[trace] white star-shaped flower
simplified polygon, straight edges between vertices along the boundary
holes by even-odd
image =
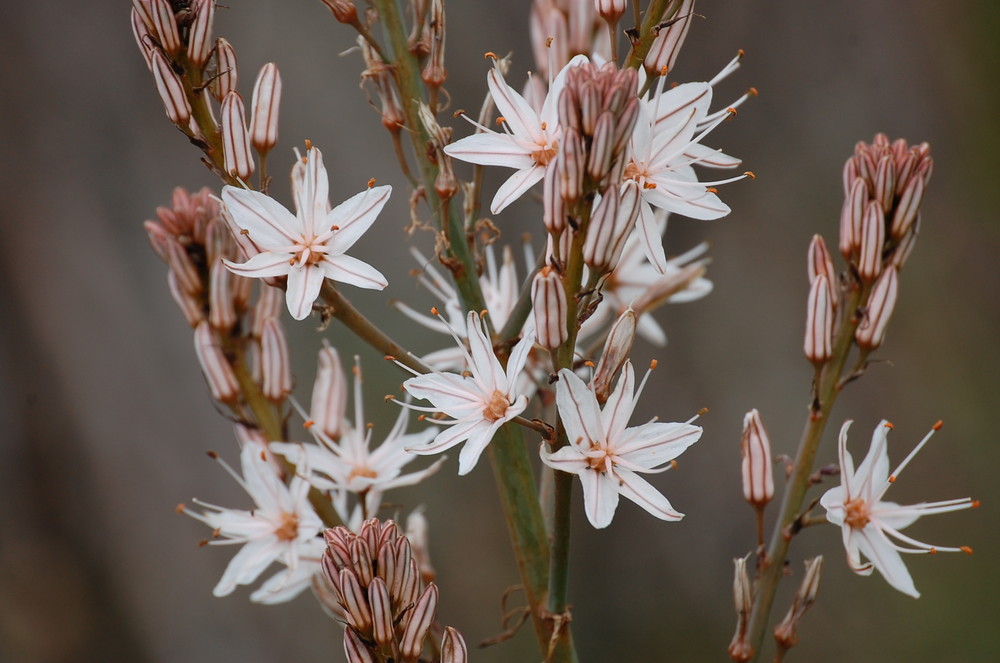
[[[518,169],[499,189],[491,202],[491,212],[496,215],[543,178],[547,164],[556,156],[561,130],[558,119],[558,101],[565,84],[566,72],[572,67],[587,61],[585,56],[580,55],[573,58],[559,73],[549,86],[549,91],[538,113],[521,94],[507,84],[499,68],[499,61],[488,73],[488,84],[492,98],[503,120],[504,133],[496,132],[484,127],[482,132],[459,140],[445,147],[445,153],[460,160],[480,165],[503,166]]]
[[[203,522],[214,530],[210,545],[243,544],[243,548],[233,557],[213,591],[215,596],[227,596],[238,586],[253,583],[274,561],[282,562],[287,568],[268,580],[251,597],[254,601],[270,603],[288,600],[308,585],[307,579],[319,568],[319,558],[323,551],[322,540],[316,537],[325,527],[308,500],[309,483],[297,475],[286,485],[271,462],[265,458],[266,452],[257,444],[244,444],[241,453],[242,478],[223,464],[254,501],[256,507],[249,511],[224,508],[196,500],[205,510],[201,514],[185,509],[185,513]]]
[[[300,320],[307,317],[325,278],[369,289],[384,289],[388,282],[380,272],[366,263],[345,254],[374,222],[390,195],[391,186],[372,187],[350,198],[331,210],[329,206],[327,173],[319,149],[312,147],[307,151],[304,170],[300,169],[295,192],[296,214],[290,212],[278,202],[262,193],[231,186],[223,187],[222,201],[233,222],[261,251],[241,265],[225,260],[226,267],[238,275],[257,278],[287,276],[286,304],[293,318]]]
[[[578,475],[582,483],[586,515],[594,528],[605,528],[612,520],[621,495],[631,500],[660,520],[679,521],[684,515],[675,510],[664,496],[638,474],[664,471],[671,466],[659,467],[676,458],[701,437],[702,428],[688,423],[667,423],[655,421],[633,427],[626,427],[642,388],[634,395],[634,373],[630,362],[626,362],[618,382],[602,410],[592,389],[568,369],[560,369],[556,392],[557,409],[569,441],[568,445],[552,453],[541,448],[541,461],[554,469]]]
[[[309,429],[319,444],[302,444],[271,442],[270,448],[288,459],[293,464],[308,469],[307,480],[322,492],[345,491],[357,495],[362,502],[361,520],[374,517],[381,504],[384,492],[393,488],[416,484],[438,470],[443,459],[422,470],[408,474],[402,474],[402,468],[416,458],[405,450],[408,446],[426,444],[434,435],[432,429],[406,435],[408,412],[403,410],[383,442],[375,450],[371,449],[372,426],[365,423],[362,394],[362,380],[359,361],[357,357],[354,375],[355,420],[353,425],[346,420],[340,423],[341,436],[335,441],[309,421]],[[353,518],[345,507],[340,515],[346,523]]]
[[[856,470],[847,447],[847,433],[852,421],[845,422],[839,434],[839,458],[842,484],[827,491],[819,502],[827,509],[827,520],[840,527],[850,569],[861,575],[870,575],[876,568],[893,588],[915,598],[919,596],[909,572],[902,560],[900,553],[931,553],[943,551],[960,551],[972,553],[969,547],[946,547],[932,546],[910,538],[899,531],[913,523],[921,516],[970,508],[979,504],[968,498],[922,503],[906,506],[881,500],[885,493],[904,468],[941,425],[937,424],[890,475],[887,451],[887,435],[893,426],[884,419],[875,429],[868,454]]]
[[[528,398],[519,387],[519,379],[534,341],[534,331],[528,331],[512,349],[505,371],[497,358],[479,315],[475,312],[469,312],[467,318],[467,337],[470,349],[465,354],[470,368],[467,374],[436,372],[415,376],[405,381],[403,387],[413,397],[430,401],[434,407],[420,407],[396,401],[401,405],[417,410],[447,415],[451,420],[426,419],[430,422],[447,426],[427,445],[409,446],[408,451],[418,454],[431,454],[440,452],[465,442],[459,457],[459,475],[468,474],[475,466],[480,456],[501,425],[519,415],[527,406]],[[464,348],[462,340],[456,337],[456,342]]]

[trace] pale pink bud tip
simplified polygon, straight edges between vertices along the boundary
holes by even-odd
[[[292,391],[292,378],[291,374],[289,352],[283,326],[276,318],[270,318],[264,321],[261,339],[261,365],[262,391],[265,397],[276,402],[284,399]]]
[[[745,415],[741,442],[742,474],[744,496],[747,502],[758,507],[764,507],[774,496],[774,488],[770,444],[768,436],[758,411],[754,409]]]
[[[264,154],[277,144],[279,108],[282,82],[279,72],[274,63],[267,63],[261,70],[256,81],[252,98],[252,115],[250,125],[250,137],[253,145],[259,153]]]

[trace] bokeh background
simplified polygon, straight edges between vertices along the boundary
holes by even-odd
[[[984,508],[921,521],[912,534],[940,545],[972,545],[978,554],[910,557],[921,600],[898,594],[878,577],[859,578],[846,569],[837,529],[818,526],[797,540],[790,569],[798,579],[804,556],[825,554],[821,599],[805,619],[792,661],[1000,661],[1000,573],[997,569],[1000,385],[999,168],[997,10],[995,3],[868,0],[815,3],[702,1],[673,80],[706,80],[743,47],[744,67],[717,90],[721,104],[752,84],[762,93],[706,142],[741,157],[759,178],[722,189],[733,215],[719,222],[673,221],[667,251],[679,252],[706,238],[712,242],[714,294],[702,301],[661,311],[670,345],[637,349],[639,365],[656,355],[661,364],[636,416],[682,420],[706,406],[705,435],[658,484],[687,518],[667,525],[624,502],[609,530],[593,531],[578,511],[572,556],[574,628],[583,661],[722,661],[732,631],[731,560],[752,547],[753,512],[740,501],[738,446],[742,414],[759,407],[777,453],[792,453],[805,417],[811,369],[800,352],[806,289],[805,250],[814,232],[835,243],[841,196],[841,166],[855,143],[879,132],[932,144],[936,166],[919,243],[902,276],[901,298],[878,366],[844,393],[834,418],[856,420],[853,446],[859,456],[879,418],[894,420],[891,454],[899,460],[939,417],[946,426],[892,490],[901,503],[973,495]],[[209,403],[186,326],[165,290],[165,268],[148,248],[141,222],[168,200],[173,186],[218,186],[193,149],[167,121],[129,29],[128,1],[4,3],[0,31],[0,192],[3,236],[0,249],[0,660],[20,663],[86,661],[341,661],[341,633],[307,595],[279,607],[252,606],[245,590],[220,600],[209,593],[234,550],[196,547],[204,526],[174,513],[174,504],[197,496],[222,505],[249,506],[236,485],[203,453],[210,448],[236,460],[231,428]],[[399,187],[378,228],[357,249],[390,276],[388,295],[428,306],[434,302],[408,277],[406,189],[393,167],[389,140],[357,87],[360,63],[349,32],[317,1],[257,1],[220,7],[215,28],[236,46],[245,96],[260,65],[275,60],[282,73],[281,145],[271,160],[278,198],[288,196],[281,172],[291,164],[291,147],[308,138],[324,149],[335,200],[359,190],[371,175]],[[432,482],[393,494],[403,511],[425,504],[442,594],[441,617],[475,643],[499,632],[499,596],[517,580],[488,467],[459,480],[452,460]],[[513,82],[533,67],[527,38],[527,0],[450,3],[447,85],[456,107],[477,107],[485,91],[483,51],[514,52]],[[378,403],[402,379],[336,325],[320,335],[308,321],[291,327],[300,395],[308,392],[321,336],[366,362],[370,417],[383,432],[393,414]],[[422,351],[439,347],[377,298],[357,294],[359,305]],[[507,644],[472,654],[477,662],[537,660],[527,629]],[[540,219],[537,204],[528,200],[496,219],[511,239]],[[795,578],[778,598],[776,613],[786,609]],[[820,459],[836,461],[831,430]]]

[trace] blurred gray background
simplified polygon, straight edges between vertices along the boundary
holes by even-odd
[[[884,416],[896,423],[890,454],[899,460],[938,418],[946,425],[889,495],[902,503],[973,495],[984,508],[921,521],[911,534],[938,545],[972,545],[978,554],[908,557],[922,599],[914,602],[877,578],[857,578],[847,569],[836,528],[809,529],[792,549],[796,579],[806,555],[826,555],[820,601],[806,617],[791,661],[1000,661],[997,503],[1000,298],[998,264],[998,9],[989,1],[702,2],[673,80],[706,80],[742,47],[745,66],[716,92],[721,105],[753,84],[761,93],[705,142],[742,158],[759,177],[721,190],[734,212],[722,222],[672,221],[667,253],[711,239],[715,290],[709,299],[660,312],[671,341],[666,349],[638,348],[637,364],[658,356],[661,365],[636,417],[681,420],[708,406],[703,440],[681,458],[681,470],[654,479],[687,519],[666,525],[624,501],[611,528],[594,532],[578,508],[572,562],[575,633],[583,661],[722,661],[732,630],[731,559],[752,547],[753,512],[740,501],[738,442],[743,412],[759,407],[777,453],[792,453],[803,424],[812,370],[800,352],[806,286],[805,247],[817,231],[835,244],[843,163],[855,143],[879,132],[931,143],[937,168],[925,203],[923,235],[902,276],[901,297],[879,365],[843,394],[834,419],[855,418],[853,449],[863,455],[873,426]],[[236,460],[230,426],[212,408],[192,350],[191,334],[167,293],[164,267],[149,249],[141,226],[176,186],[218,186],[187,141],[168,123],[129,29],[128,1],[4,3],[0,32],[0,185],[4,237],[0,247],[0,659],[18,663],[86,661],[341,661],[341,632],[307,595],[279,607],[252,606],[245,590],[220,600],[210,593],[234,549],[197,548],[205,527],[172,511],[194,495],[222,505],[249,506],[239,488],[203,453],[210,448]],[[281,144],[270,160],[277,198],[286,201],[290,148],[308,138],[324,149],[335,201],[358,191],[371,175],[398,188],[378,227],[357,249],[389,275],[388,294],[425,307],[434,302],[407,276],[405,186],[393,167],[389,139],[357,90],[359,56],[340,56],[353,38],[319,1],[257,1],[220,7],[215,28],[236,47],[245,97],[261,64],[274,60],[282,72]],[[453,459],[433,481],[392,495],[406,509],[426,504],[442,595],[441,617],[475,643],[499,632],[499,595],[517,580],[488,467],[459,480]],[[514,52],[512,83],[533,67],[527,40],[527,0],[506,3],[452,2],[449,8],[448,87],[456,107],[477,108],[485,91],[483,51]],[[349,354],[361,351],[368,373],[369,416],[384,433],[394,413],[378,407],[381,395],[395,390],[401,377],[335,325],[324,334]],[[308,321],[292,327],[300,396],[309,392],[320,335]],[[528,629],[505,645],[472,654],[476,662],[537,660]],[[409,339],[413,327],[378,298],[359,293],[356,301],[375,318]],[[511,239],[538,222],[538,206],[528,200],[496,219]],[[441,347],[440,339],[412,336],[419,351]],[[835,462],[832,430],[819,457]],[[793,579],[779,597],[776,612],[784,613]]]

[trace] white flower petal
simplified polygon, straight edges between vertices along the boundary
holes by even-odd
[[[491,203],[491,210],[492,214],[498,214],[544,177],[545,168],[536,164],[528,168],[520,170],[511,175],[498,190]]]
[[[322,271],[326,278],[365,289],[382,290],[388,285],[387,280],[381,272],[367,263],[348,255],[326,255],[317,265]]]
[[[622,496],[636,503],[653,516],[662,520],[675,521],[682,519],[684,515],[673,509],[669,501],[650,484],[640,476],[626,469],[618,469],[618,476],[621,482],[618,488]]]
[[[590,448],[591,444],[605,439],[604,432],[596,399],[592,391],[569,369],[560,369],[556,392],[556,399],[558,411],[570,443],[585,450]]]
[[[390,197],[391,193],[391,186],[386,185],[367,189],[353,196],[333,209],[327,214],[322,231],[326,231],[335,226],[339,227],[328,244],[333,254],[341,254],[352,246],[372,225]]]
[[[493,67],[488,73],[488,87],[499,112],[509,126],[514,135],[527,138],[536,143],[541,143],[545,137],[541,129],[538,115],[527,101],[517,92],[509,86],[497,70]]]
[[[251,278],[263,278],[286,275],[292,269],[289,263],[292,254],[273,252],[265,252],[257,255],[246,262],[239,264],[223,259],[224,264],[229,270],[238,275]]]
[[[222,199],[233,220],[239,227],[248,231],[250,239],[260,246],[267,248],[292,244],[302,233],[301,224],[297,218],[273,199],[261,193],[227,185],[223,188]]]
[[[318,297],[324,278],[324,271],[316,266],[306,266],[294,265],[289,272],[286,293],[286,304],[290,313],[295,320],[303,320],[310,314],[313,304]]]
[[[587,470],[580,473],[584,496],[585,510],[588,519],[593,526],[598,529],[607,527],[612,521],[619,499],[618,487],[614,479],[601,472],[593,470]]]
[[[529,147],[509,135],[490,132],[485,132],[472,135],[450,144],[444,148],[445,153],[452,157],[466,162],[480,165],[501,166],[519,169],[528,168],[535,164]]]

